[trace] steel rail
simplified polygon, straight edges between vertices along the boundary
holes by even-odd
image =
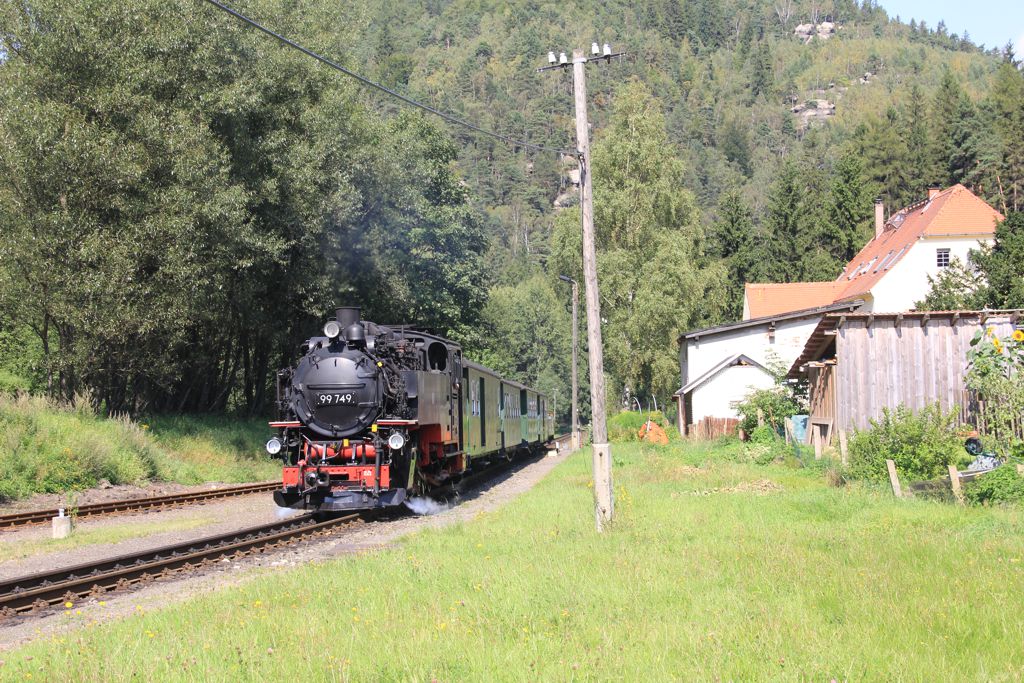
[[[269,547],[275,547],[349,523],[361,515],[353,514],[318,522],[310,514],[286,520],[145,551],[6,580],[0,583],[0,618],[44,608],[64,602],[74,602],[89,596],[127,588],[138,583],[146,583],[160,576],[179,571],[195,570],[215,561],[232,556],[240,556]]]
[[[280,486],[280,482],[272,481],[184,493],[109,501],[79,506],[74,512],[77,517],[98,516],[132,511],[171,507],[210,500],[272,491]],[[14,513],[0,516],[0,530],[46,523],[52,518],[58,516],[58,508]]]

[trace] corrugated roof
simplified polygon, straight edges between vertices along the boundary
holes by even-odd
[[[902,259],[914,243],[923,237],[946,236],[976,236],[980,239],[994,235],[997,222],[1003,220],[1003,215],[962,185],[958,184],[940,192],[932,199],[905,208],[890,216],[881,235],[870,240],[848,264],[835,282],[844,286],[835,301],[863,297],[897,263]]]
[[[676,342],[681,343],[687,339],[698,338],[744,328],[788,320],[813,317],[826,312],[843,310],[852,311],[864,303],[862,300],[851,301],[832,304],[825,306],[750,319],[690,330],[680,335]]]
[[[745,285],[746,316],[752,319],[826,306],[835,302],[848,283],[837,281],[824,282],[764,283],[749,283]]]

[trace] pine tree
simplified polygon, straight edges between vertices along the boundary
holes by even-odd
[[[868,233],[865,227],[871,219],[872,194],[870,184],[865,177],[862,161],[858,155],[848,152],[840,157],[834,168],[829,203],[829,229],[830,253],[841,263],[847,262],[856,254]]]
[[[949,143],[947,151],[946,167],[947,177],[951,183],[970,183],[970,177],[974,171],[979,157],[979,143],[982,135],[978,128],[979,123],[975,107],[965,93],[960,97],[954,112],[954,117],[949,132]]]
[[[766,235],[765,243],[761,245],[762,256],[755,263],[752,274],[756,281],[790,282],[798,279],[801,269],[798,260],[801,256],[798,248],[799,238],[805,213],[805,193],[801,185],[799,169],[793,159],[787,159],[782,166],[768,196],[768,207],[765,219]]]
[[[751,95],[755,100],[758,96],[770,97],[774,87],[774,67],[772,54],[766,40],[761,40],[755,50],[752,67],[752,74],[750,83]]]
[[[967,97],[955,76],[950,69],[946,68],[933,100],[930,117],[931,144],[929,148],[931,170],[935,177],[933,181],[944,186],[960,181],[953,174],[952,170],[955,165],[953,158],[959,153],[955,141],[955,137],[964,135],[962,119],[970,113],[964,101]]]
[[[857,131],[856,138],[857,153],[863,161],[868,177],[879,190],[880,194],[889,206],[904,206],[913,201],[915,194],[911,191],[908,176],[910,150],[905,136],[901,134],[900,118],[898,113],[894,108],[890,108],[883,119],[876,119],[863,126]],[[925,177],[935,177],[939,175],[930,169]],[[930,156],[927,162],[928,169],[933,168]]]
[[[1024,209],[1024,75],[1015,65],[1011,52],[998,69],[989,98],[994,114],[993,126],[1001,144],[1001,156],[995,169],[996,190],[1000,199],[1001,208],[1004,212]]]
[[[738,190],[729,190],[721,196],[718,209],[718,218],[711,230],[708,250],[709,254],[723,259],[727,268],[727,280],[731,285],[730,294],[726,313],[728,318],[737,318],[742,314],[743,300],[743,284],[752,281],[757,255],[754,248],[755,228],[751,212]]]
[[[908,192],[906,196],[894,197],[897,205],[902,206],[912,202],[913,198],[923,196],[927,187],[942,180],[934,175],[929,155],[930,136],[928,127],[929,123],[924,95],[919,85],[915,83],[911,88],[900,112],[899,121],[906,152],[904,170]]]

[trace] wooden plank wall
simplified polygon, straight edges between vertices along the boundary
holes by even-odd
[[[826,365],[822,367],[808,367],[809,391],[810,404],[809,409],[809,414],[812,419],[830,419],[835,421],[837,414],[834,374],[836,365]]]
[[[835,368],[836,428],[848,430],[869,428],[869,419],[880,417],[883,407],[894,409],[901,403],[916,411],[938,400],[944,410],[959,408],[963,395],[969,343],[980,326],[978,317],[959,318],[940,317],[923,322],[918,318],[905,319],[900,323],[892,319],[874,320],[859,318],[845,321],[837,331],[837,364]],[[993,327],[1000,336],[1010,334],[1014,329],[1007,318],[987,321],[985,327]]]

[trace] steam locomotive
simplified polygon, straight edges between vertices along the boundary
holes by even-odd
[[[265,445],[269,454],[283,461],[282,488],[274,492],[274,501],[281,507],[321,511],[355,510],[398,506],[408,499],[456,482],[479,463],[538,451],[553,439],[554,424],[544,395],[463,358],[461,347],[452,341],[403,326],[385,326],[362,320],[359,307],[344,307],[324,325],[323,336],[312,337],[303,344],[297,365],[277,373],[278,419],[269,423],[276,433]]]

